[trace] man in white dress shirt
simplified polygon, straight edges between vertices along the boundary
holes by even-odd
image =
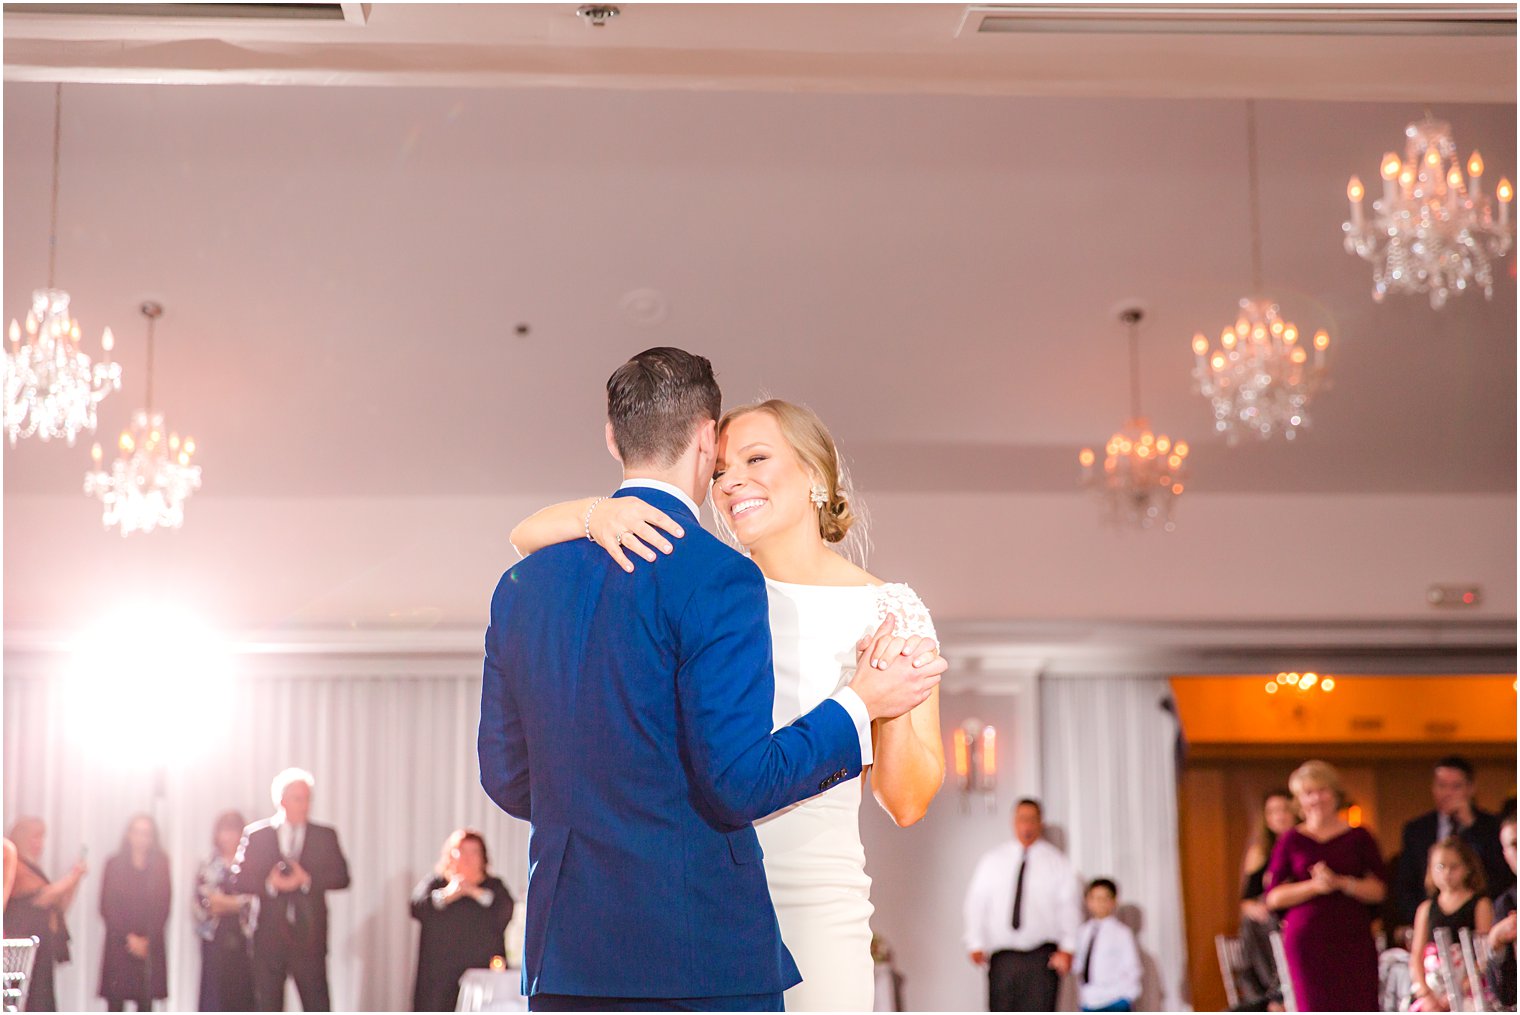
[[[1021,799],[1013,809],[1014,840],[989,850],[980,860],[970,882],[965,901],[965,943],[972,961],[989,969],[989,1011],[1055,1011],[1061,976],[1069,972],[1082,915],[1081,886],[1068,858],[1044,838],[1041,804],[1032,799]]]

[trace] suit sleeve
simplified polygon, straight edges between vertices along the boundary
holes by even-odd
[[[1412,926],[1418,906],[1425,899],[1424,880],[1428,849],[1421,848],[1417,819],[1407,824],[1403,830],[1400,854],[1396,870],[1394,887],[1398,916],[1402,923]]]
[[[678,620],[679,653],[676,686],[682,730],[699,794],[720,822],[737,828],[861,773],[860,745],[854,720],[840,703],[830,698],[789,725],[772,733],[774,677],[765,586],[758,569],[745,558],[735,557],[708,571],[692,594]]]
[[[350,877],[345,855],[343,854],[336,830],[327,827],[324,831],[324,846],[319,862],[306,867],[311,877],[311,890],[322,892],[346,889],[350,884]]]
[[[246,828],[229,873],[229,887],[232,894],[246,894],[264,897],[266,882],[276,861],[272,851],[261,849],[257,837],[260,830],[249,832]],[[272,829],[266,838],[273,838]]]
[[[500,650],[499,624],[510,607],[508,580],[504,577],[492,599],[492,623],[486,633],[480,716],[477,744],[481,784],[488,796],[504,811],[522,820],[531,820],[531,801],[528,756],[520,718],[509,683],[508,661]]]

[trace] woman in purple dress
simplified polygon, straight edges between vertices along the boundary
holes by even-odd
[[[1267,906],[1282,913],[1283,942],[1298,1011],[1376,1011],[1378,1007],[1378,960],[1371,930],[1373,908],[1385,898],[1384,866],[1376,840],[1363,828],[1350,826],[1338,816],[1344,795],[1338,771],[1323,761],[1307,761],[1295,771],[1288,782],[1305,820],[1279,837],[1265,876]]]

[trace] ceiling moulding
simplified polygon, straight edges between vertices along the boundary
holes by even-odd
[[[372,4],[354,3],[166,3],[159,4],[115,3],[12,3],[4,5],[4,16],[42,16],[68,19],[71,23],[89,19],[103,24],[118,23],[125,19],[151,19],[156,22],[192,24],[240,22],[339,22],[361,25],[368,21]]]
[[[1272,4],[1238,5],[1186,4],[1131,5],[1125,4],[1055,5],[974,5],[967,8],[956,37],[1007,34],[1153,34],[1423,36],[1516,36],[1516,7],[1512,4],[1375,4],[1360,6],[1313,4],[1283,5]]]

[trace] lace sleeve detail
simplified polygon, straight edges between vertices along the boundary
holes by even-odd
[[[879,625],[889,613],[896,618],[895,634],[904,637],[927,637],[939,640],[928,609],[914,590],[905,583],[887,583],[878,588],[876,621]]]

